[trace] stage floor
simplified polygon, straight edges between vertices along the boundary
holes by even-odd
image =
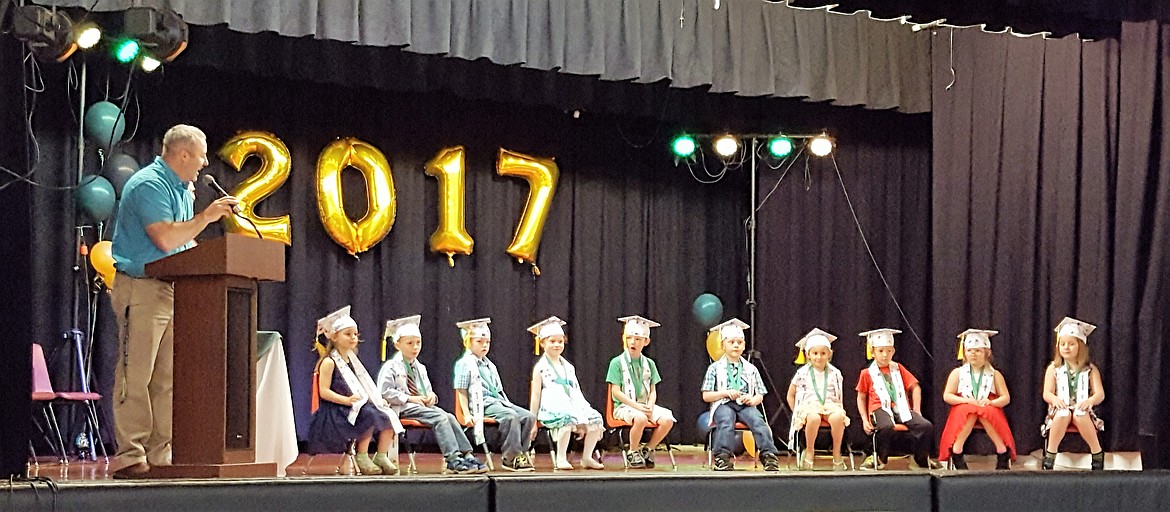
[[[972,471],[909,471],[907,459],[895,459],[882,471],[831,471],[828,457],[817,461],[824,470],[764,472],[742,457],[733,472],[714,472],[705,468],[706,457],[700,448],[686,447],[675,456],[679,467],[673,471],[664,452],[657,455],[658,467],[652,470],[624,470],[618,453],[606,454],[605,471],[552,471],[548,453],[537,454],[537,472],[516,473],[499,470],[483,475],[440,475],[441,456],[428,453],[416,455],[419,474],[383,476],[332,476],[341,458],[301,456],[283,478],[196,480],[113,480],[106,464],[74,461],[66,466],[45,463],[32,467],[30,476],[52,479],[40,482],[15,482],[0,500],[2,510],[34,511],[161,510],[168,512],[219,510],[337,510],[347,512],[362,510],[454,510],[459,512],[526,510],[686,511],[691,510],[852,510],[930,511],[939,510],[1060,510],[1158,510],[1170,502],[1170,473],[1154,471],[1067,471],[1039,472],[1032,457],[1022,455],[1012,471],[992,471],[994,458],[968,456]],[[782,464],[794,465],[793,457],[785,457]]]

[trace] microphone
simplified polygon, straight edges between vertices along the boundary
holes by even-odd
[[[212,175],[208,174],[204,174],[202,178],[203,183],[217,191],[220,197],[229,196],[229,194],[220,186]],[[233,213],[238,214],[240,213],[239,205],[233,205],[232,208]]]
[[[214,189],[218,193],[221,198],[230,195],[220,186],[212,175],[208,174],[203,174],[202,179],[203,183]],[[233,205],[231,209],[234,214],[250,224],[258,238],[263,240],[264,238],[255,223],[249,218],[241,214],[241,211],[238,205]]]

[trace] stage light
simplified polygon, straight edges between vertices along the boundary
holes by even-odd
[[[693,155],[697,148],[697,144],[695,139],[688,135],[679,135],[672,141],[671,148],[675,155],[680,158],[687,158]]]
[[[18,39],[25,42],[34,56],[41,60],[62,62],[78,49],[74,37],[72,21],[65,12],[34,5],[16,6],[13,14],[12,33]]]
[[[130,63],[136,58],[140,50],[140,46],[137,40],[131,39],[122,39],[113,45],[113,53],[116,59],[122,63]]]
[[[188,42],[188,26],[177,13],[169,9],[162,10],[150,7],[131,7],[125,11],[123,21],[124,30],[127,35],[140,41],[143,47],[150,49],[155,58],[162,62],[170,62],[186,49]]]
[[[96,25],[88,22],[85,26],[79,27],[76,40],[78,46],[82,49],[89,49],[97,45],[101,41],[102,32],[100,28]]]
[[[784,158],[791,154],[794,147],[793,142],[790,138],[781,136],[779,137],[775,137],[770,140],[768,146],[769,151],[774,158]]]
[[[714,143],[714,149],[717,154],[723,157],[730,157],[735,155],[739,149],[739,143],[735,138],[730,135],[724,135],[716,140]]]
[[[144,54],[140,60],[140,65],[142,69],[146,72],[153,72],[161,66],[161,62],[155,58],[150,55]]]
[[[819,157],[823,157],[829,155],[833,149],[833,141],[825,135],[818,135],[809,141],[809,149],[812,154]]]

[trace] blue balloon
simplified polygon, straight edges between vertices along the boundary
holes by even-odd
[[[123,189],[126,182],[140,167],[137,161],[131,156],[121,153],[116,153],[107,158],[103,165],[101,173],[104,177],[110,181],[114,188],[117,198],[120,198]]]
[[[696,298],[692,306],[692,311],[697,321],[705,327],[710,327],[716,324],[723,316],[723,305],[718,297],[709,293],[703,293]]]
[[[90,106],[84,117],[84,132],[91,141],[107,149],[111,148],[114,143],[121,140],[125,129],[125,116],[117,105],[107,101],[101,101]]]
[[[85,213],[87,217],[95,221],[100,222],[107,220],[113,214],[116,202],[116,194],[113,186],[105,177],[89,175],[82,178],[81,183],[75,191],[75,197],[78,207]]]

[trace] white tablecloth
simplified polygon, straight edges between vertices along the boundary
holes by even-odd
[[[278,338],[267,351],[261,354],[257,362],[256,419],[256,441],[255,454],[257,462],[276,462],[278,476],[286,476],[286,467],[294,462],[298,455],[298,450],[289,378],[282,340]]]

